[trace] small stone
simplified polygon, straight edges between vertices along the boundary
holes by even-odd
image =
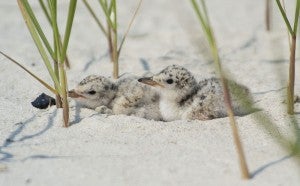
[[[43,93],[37,97],[32,103],[31,101],[32,106],[40,109],[45,109],[49,107],[49,106],[56,105],[55,99],[50,96],[45,94],[46,93]]]

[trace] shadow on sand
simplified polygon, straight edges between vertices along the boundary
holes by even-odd
[[[289,159],[292,158],[292,155],[287,155],[281,158],[270,162],[260,167],[252,173],[251,174],[251,178],[253,178],[268,168],[269,168],[284,161]]]
[[[9,134],[9,135],[0,147],[0,155],[2,155],[1,159],[0,157],[0,162],[5,162],[9,161],[14,158],[14,155],[13,154],[6,151],[4,149],[8,147],[12,144],[16,142],[21,142],[41,135],[50,129],[53,125],[53,119],[57,114],[57,110],[56,110],[48,117],[48,121],[47,124],[44,128],[37,132],[29,135],[26,135],[20,138],[21,139],[16,139],[22,132],[31,122],[35,121],[36,116],[35,115],[31,117],[23,122],[20,122],[16,124],[17,126],[17,128]]]

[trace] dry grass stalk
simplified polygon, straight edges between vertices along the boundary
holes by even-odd
[[[224,73],[223,72],[219,56],[217,45],[209,19],[206,7],[204,0],[200,1],[202,9],[200,9],[200,5],[195,1],[197,0],[191,0],[194,9],[196,13],[206,37],[209,43],[211,52],[215,63],[216,69],[221,79],[221,82],[223,87],[225,106],[226,104],[227,111],[229,118],[232,131],[233,137],[237,152],[238,153],[240,169],[242,174],[242,178],[246,179],[250,179],[250,176],[247,165],[242,144],[239,135],[236,121],[234,117],[229,90],[227,80]]]
[[[296,44],[297,32],[299,15],[300,9],[300,0],[296,0],[295,12],[293,28],[287,17],[287,15],[283,6],[284,3],[281,3],[280,0],[276,0],[277,5],[288,30],[291,37],[290,52],[290,56],[289,73],[289,77],[287,89],[287,113],[293,115],[294,113],[294,96],[295,76],[295,62]]]
[[[99,0],[102,10],[105,16],[106,24],[103,24],[101,20],[97,16],[95,12],[90,5],[87,0],[83,0],[84,5],[85,5],[90,13],[105,36],[107,40],[108,45],[108,49],[111,62],[113,62],[113,78],[117,79],[119,75],[119,57],[124,43],[127,37],[129,31],[140,7],[143,0],[139,0],[139,2],[130,21],[127,29],[119,44],[118,34],[117,17],[117,4],[116,0]],[[106,27],[103,25],[107,25]]]

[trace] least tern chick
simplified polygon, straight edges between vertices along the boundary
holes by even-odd
[[[78,86],[73,90],[69,91],[69,96],[73,98],[82,105],[86,107],[94,109],[100,113],[109,114],[119,114],[132,115],[149,119],[157,120],[161,120],[161,116],[159,110],[159,106],[158,101],[159,97],[156,91],[145,85],[138,82],[137,77],[129,76],[120,79],[115,83],[111,81],[107,78],[100,76],[96,76],[92,75],[94,76],[89,76],[80,82]]]
[[[103,106],[107,106],[111,104],[116,95],[117,88],[113,82],[107,78],[102,76],[90,75],[85,78],[77,85],[75,89],[69,91],[69,97],[73,98],[80,105],[88,108],[95,109]],[[108,114],[112,111],[107,110]]]
[[[208,79],[198,82],[188,70],[180,66],[173,65],[167,67],[159,73],[149,78],[140,78],[138,81],[155,87],[160,94],[160,101],[159,105],[161,114],[165,121],[171,121],[181,119],[196,120],[194,119],[205,120],[216,118],[225,117],[227,116],[226,108],[224,102],[222,86],[219,79],[213,78]],[[245,94],[249,94],[249,90],[245,87],[232,82],[230,82],[231,91],[233,91],[232,98],[232,104],[235,115],[245,115],[250,111],[238,103],[238,99],[234,96],[236,92]]]
[[[118,114],[134,115],[140,117],[148,119],[161,120],[161,116],[159,110],[159,96],[157,92],[153,88],[141,83],[137,81],[139,77],[133,76],[122,78],[117,81],[116,84],[118,90],[115,98],[113,102],[113,108],[112,106],[113,113]]]

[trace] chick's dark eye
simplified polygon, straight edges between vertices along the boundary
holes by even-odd
[[[92,90],[87,92],[89,93],[88,94],[92,95],[96,94],[96,91]]]
[[[172,84],[173,83],[173,79],[169,79],[166,81],[168,84]]]

